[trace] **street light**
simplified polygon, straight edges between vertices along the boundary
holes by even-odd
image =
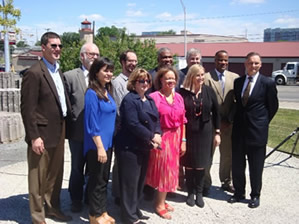
[[[4,26],[4,46],[5,62],[5,72],[10,72],[10,55],[9,44],[8,31],[7,26]],[[7,17],[7,13],[6,15],[5,10],[3,10],[3,17],[6,21]],[[2,0],[3,7],[5,7],[5,2],[6,1]]]
[[[186,60],[187,54],[187,45],[186,30],[186,9],[184,4],[182,0],[180,0],[184,13],[184,55]]]

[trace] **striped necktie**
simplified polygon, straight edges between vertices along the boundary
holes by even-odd
[[[250,75],[248,78],[248,83],[245,89],[243,94],[242,101],[243,106],[247,106],[246,105],[248,101],[250,91],[252,83],[252,78]]]

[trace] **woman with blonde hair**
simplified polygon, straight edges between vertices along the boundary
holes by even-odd
[[[205,70],[201,65],[195,64],[190,67],[187,74],[182,87],[179,92],[183,96],[186,112],[186,117],[188,121],[186,125],[186,136],[187,142],[186,147],[187,147],[185,155],[181,158],[181,162],[185,169],[186,184],[188,195],[186,203],[190,206],[194,206],[195,204],[199,207],[204,207],[204,203],[202,195],[203,190],[205,169],[211,163],[213,138],[215,146],[220,145],[220,118],[218,110],[218,104],[216,95],[211,87],[204,85],[204,76]],[[193,198],[196,194],[196,200]]]

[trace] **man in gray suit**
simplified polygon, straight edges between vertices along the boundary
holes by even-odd
[[[71,210],[73,212],[80,212],[82,209],[82,204],[84,184],[84,168],[86,162],[83,155],[83,139],[84,135],[83,126],[83,121],[84,113],[83,115],[84,103],[84,95],[88,85],[88,75],[90,67],[94,60],[99,57],[99,49],[95,44],[91,43],[87,43],[82,46],[80,53],[80,60],[82,64],[79,68],[74,69],[65,73],[67,93],[68,93],[71,104],[72,111],[71,112],[71,117],[68,118],[67,122],[66,133],[66,137],[69,141],[69,145],[71,153],[71,171],[69,184],[69,188],[70,196],[72,201]]]
[[[228,71],[228,65],[229,55],[225,50],[221,50],[215,53],[215,67],[216,68],[205,74],[205,84],[213,88],[216,94],[219,106],[220,113],[221,119],[221,143],[219,147],[220,153],[220,160],[219,175],[221,183],[221,188],[226,191],[233,193],[234,189],[231,182],[232,178],[231,176],[232,162],[232,143],[231,139],[232,131],[232,125],[234,113],[235,104],[234,99],[233,89],[234,85],[234,80],[240,76],[235,73]],[[206,173],[205,184],[205,188],[204,193],[207,194],[211,185],[211,179],[209,171],[211,169],[207,169]],[[213,148],[213,154],[215,149]]]

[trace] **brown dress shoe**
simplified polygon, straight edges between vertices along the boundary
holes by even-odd
[[[72,220],[72,217],[64,214],[63,212],[59,211],[49,211],[47,212],[46,213],[46,217],[52,219],[56,220],[54,221],[63,222],[67,222]]]

